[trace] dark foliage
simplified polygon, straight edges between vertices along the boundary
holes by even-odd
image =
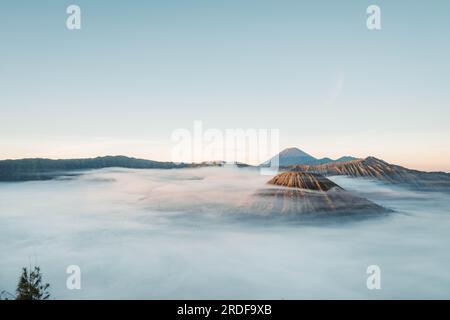
[[[22,273],[16,291],[16,300],[45,300],[49,298],[50,294],[48,290],[50,285],[42,282],[42,274],[39,267],[34,267],[34,270],[23,268]]]

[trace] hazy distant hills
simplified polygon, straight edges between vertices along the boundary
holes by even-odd
[[[318,159],[297,148],[294,147],[285,149],[278,154],[278,165],[281,167],[286,167],[294,165],[316,165],[328,163],[347,161],[355,160],[356,158],[349,156],[344,156],[339,158],[335,160],[328,158],[324,158]],[[277,155],[262,164],[262,166],[268,166],[272,164],[276,164]]]
[[[316,165],[298,165],[290,166],[288,169],[298,171],[320,174],[325,176],[344,175],[352,177],[357,177],[372,178],[386,183],[407,185],[407,186],[420,189],[433,189],[450,188],[450,174],[442,172],[426,172],[409,169],[396,165],[390,164],[374,157],[368,157],[364,159],[360,159],[344,162],[339,162]]]
[[[0,161],[0,181],[16,181],[39,180],[47,180],[52,179],[58,176],[65,175],[71,171],[95,169],[114,167],[141,169],[159,169],[182,168],[188,166],[185,164],[176,164],[172,162],[162,162],[132,158],[123,156],[106,156],[104,157],[82,159],[65,159],[57,160],[36,158],[32,159],[6,160]]]
[[[0,181],[8,181],[12,182],[17,181],[49,180],[59,177],[77,175],[76,171],[88,170],[117,167],[119,168],[142,169],[165,169],[188,168],[209,167],[213,166],[220,167],[227,165],[225,161],[210,161],[198,163],[185,163],[163,162],[135,158],[123,156],[106,156],[102,157],[79,159],[58,159],[58,160],[38,158],[11,160],[0,160]],[[242,162],[233,164],[238,167],[248,167],[250,166]]]
[[[354,177],[372,178],[384,182],[394,184],[400,184],[419,189],[450,189],[450,174],[442,172],[425,172],[409,169],[396,165],[390,164],[382,160],[372,157],[361,159],[347,156],[334,160],[327,158],[318,159],[296,148],[288,148],[279,153],[280,169],[286,171],[299,171],[307,173],[319,174],[323,176],[343,175]],[[33,159],[7,160],[0,161],[0,181],[14,181],[47,180],[62,176],[78,175],[77,171],[115,167],[137,169],[160,169],[193,168],[211,166],[225,166],[225,161],[219,161],[196,163],[183,163],[163,162],[133,158],[124,156],[107,156],[95,158],[54,160],[37,158]],[[237,167],[249,167],[249,165],[242,163],[237,163]],[[263,166],[268,165],[274,158],[264,163]]]

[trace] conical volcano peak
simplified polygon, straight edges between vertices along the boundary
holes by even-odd
[[[284,167],[297,164],[313,164],[317,163],[317,159],[303,151],[295,147],[291,147],[283,150],[278,154],[269,160],[264,164],[276,164],[280,166]]]
[[[287,167],[295,165],[317,165],[327,163],[331,163],[339,161],[348,161],[357,159],[349,156],[342,157],[337,160],[333,160],[327,157],[319,159],[314,157],[300,149],[296,147],[290,147],[285,149],[278,154],[273,157],[265,162],[261,164],[262,166],[273,165],[277,165],[281,167]]]
[[[298,216],[305,214],[362,214],[383,213],[388,211],[386,209],[364,198],[359,197],[343,189],[332,181],[319,174],[302,172],[297,172],[287,171],[279,174],[273,177],[268,183],[272,185],[271,187],[258,190],[255,194],[253,200],[250,205],[252,209],[261,214],[286,214]],[[273,185],[281,187],[274,187]]]
[[[312,173],[298,172],[285,172],[277,175],[268,182],[270,184],[278,185],[287,187],[304,189],[320,191],[327,191],[333,188],[341,189],[339,186],[330,180],[320,175]]]
[[[282,156],[301,157],[313,157],[300,149],[295,147],[289,147],[291,148],[287,148],[282,151],[281,151],[279,155]]]

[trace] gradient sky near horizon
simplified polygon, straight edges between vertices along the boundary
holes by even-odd
[[[67,158],[119,154],[158,160],[171,160],[171,133],[178,128],[192,129],[195,120],[201,120],[205,128],[280,129],[280,148],[296,146],[317,157],[350,155],[361,157],[372,155],[390,162],[418,169],[450,171],[450,1],[283,1],[248,0],[74,1],[1,1],[0,7],[0,159],[31,157]],[[82,30],[70,31],[66,28],[66,9],[71,3],[81,6]],[[369,31],[366,27],[366,9],[371,3],[381,7],[382,31]]]

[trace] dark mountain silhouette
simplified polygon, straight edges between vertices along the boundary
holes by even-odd
[[[48,180],[60,176],[72,175],[74,171],[81,170],[97,169],[115,167],[138,169],[166,169],[187,167],[187,164],[176,164],[172,162],[162,162],[132,158],[123,156],[106,156],[104,157],[82,159],[65,159],[57,160],[36,158],[32,159],[6,160],[0,161],[0,181],[17,181],[40,180]]]
[[[336,162],[341,161],[347,161],[357,159],[357,158],[346,156],[340,158],[336,160],[333,160],[329,158],[324,158],[318,159],[297,148],[294,147],[285,149],[278,154],[278,167],[288,167],[294,165],[316,165],[320,164]],[[269,166],[276,163],[277,155],[260,165],[262,166]]]
[[[292,170],[318,174],[326,176],[340,175],[344,175],[352,177],[357,177],[372,178],[387,183],[405,185],[413,188],[422,189],[435,189],[450,188],[450,174],[443,172],[426,172],[409,169],[396,165],[390,164],[380,159],[373,157],[343,162],[330,163],[318,165],[297,165],[289,167]]]
[[[199,163],[185,163],[163,162],[133,158],[124,156],[106,156],[102,157],[79,159],[58,159],[58,160],[38,158],[11,160],[0,160],[0,181],[8,181],[12,182],[17,181],[48,180],[54,179],[60,177],[66,177],[79,175],[78,171],[117,167],[119,168],[142,169],[165,169],[188,168],[209,167],[213,166],[218,167],[222,167],[228,164],[224,161],[211,161]],[[239,167],[252,167],[246,164],[237,162],[232,165]]]

